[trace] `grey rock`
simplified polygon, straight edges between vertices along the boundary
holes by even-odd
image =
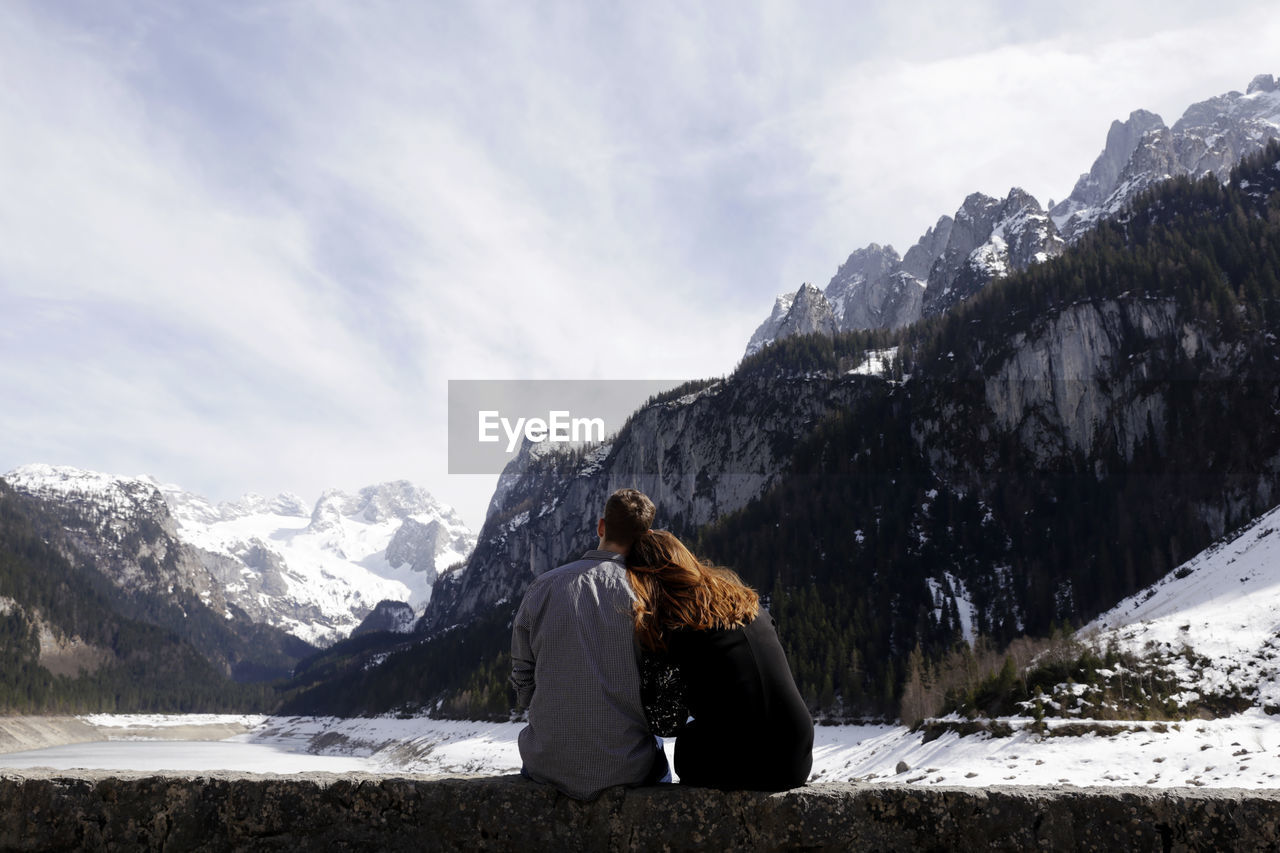
[[[947,247],[954,221],[951,216],[941,216],[934,226],[930,228],[904,256],[902,262],[902,270],[919,280],[926,281],[934,263],[939,259]]]
[[[285,577],[287,567],[277,553],[255,536],[247,542],[240,543],[233,551],[234,555],[240,559],[244,565],[256,573],[256,577],[251,574],[244,576],[247,580],[256,581],[248,584],[250,595],[245,597],[247,604],[255,601],[259,593],[274,597],[285,596],[288,592],[288,587]]]
[[[1101,205],[1115,190],[1120,177],[1143,138],[1150,131],[1166,129],[1160,116],[1145,110],[1134,110],[1124,122],[1114,120],[1107,134],[1105,146],[1088,173],[1081,175],[1069,196],[1061,202],[1052,206],[1050,212],[1056,223],[1064,224],[1076,213]]]
[[[1253,78],[1245,94],[1233,91],[1191,105],[1172,127],[1166,127],[1154,114],[1136,110],[1125,123],[1113,122],[1106,146],[1089,173],[1081,177],[1069,197],[1053,207],[1051,213],[1063,236],[1071,242],[1102,220],[1118,215],[1139,194],[1161,180],[1184,175],[1196,177],[1211,174],[1222,182],[1243,156],[1263,148],[1270,139],[1280,138],[1280,93],[1273,75],[1263,74]]]
[[[1261,74],[1254,77],[1247,88],[1246,94],[1252,95],[1256,92],[1275,92],[1279,87],[1273,75],[1267,74]]]
[[[820,289],[806,282],[797,292],[791,306],[778,330],[777,339],[781,339],[795,335],[804,335],[816,333],[835,334],[836,324],[831,306]]]
[[[943,313],[976,293],[989,282],[1060,254],[1066,245],[1053,222],[1034,197],[1015,186],[1002,201],[978,192],[967,197],[955,216],[945,248],[930,269],[927,288],[923,296],[922,314],[927,317]]]
[[[850,404],[865,389],[866,377],[797,374],[783,377],[773,372],[716,383],[679,399],[658,401],[637,411],[612,441],[582,456],[522,449],[499,478],[501,500],[496,497],[464,571],[449,573],[437,583],[418,629],[429,634],[462,623],[504,604],[513,608],[534,576],[570,560],[596,545],[595,525],[608,494],[621,487],[639,487],[656,502],[659,525],[688,530],[745,505],[771,483],[782,468],[795,441],[827,413]]]
[[[352,633],[352,637],[373,632],[412,633],[416,618],[413,608],[407,602],[384,600],[379,602]]]
[[[772,315],[756,330],[748,344],[745,356],[750,356],[772,342],[793,336],[820,333],[831,335],[837,331],[837,324],[830,304],[825,297],[822,290],[806,282],[795,294],[778,296]]]
[[[893,248],[873,244],[854,252],[838,270],[824,292],[831,306],[838,328],[843,331],[859,329],[899,328],[919,319],[925,282],[903,270],[903,263]]]
[[[796,294],[792,293],[778,295],[769,317],[765,319],[753,334],[749,341],[744,356],[749,356],[754,354],[770,343],[778,339],[780,329],[790,310]]]
[[[850,254],[823,291],[807,283],[797,293],[780,295],[771,315],[757,329],[747,346],[748,356],[774,341],[793,335],[869,329],[895,329],[909,325],[922,317],[941,313],[973,295],[990,281],[1060,254],[1065,244],[1049,216],[1031,195],[1014,187],[1006,198],[998,199],[975,192],[966,199],[954,217],[942,216],[901,259],[892,247],[871,244]]]
[[[407,563],[413,571],[425,573],[430,583],[435,583],[438,577],[436,562],[437,558],[455,544],[456,537],[437,518],[424,523],[412,518],[406,518],[392,537],[385,551],[385,557],[392,567],[399,567]]]
[[[992,850],[1272,850],[1280,833],[1280,792],[1224,789],[954,788],[841,784],[815,785],[778,794],[665,786],[607,790],[593,802],[578,802],[520,777],[422,779],[353,774],[313,774],[273,777],[226,773],[193,776],[31,771],[0,775],[0,849],[33,851],[125,849],[147,851],[381,850],[385,851],[454,850],[656,851],[663,850],[865,850],[897,851]]]
[[[1033,450],[1041,464],[1078,452],[1090,456],[1098,442],[1105,440],[1118,448],[1125,459],[1130,459],[1138,443],[1147,437],[1149,427],[1166,421],[1162,398],[1141,390],[1159,369],[1155,360],[1121,365],[1122,356],[1136,348],[1141,351],[1162,343],[1190,354],[1205,345],[1198,329],[1177,324],[1177,306],[1170,300],[1129,300],[1071,306],[1048,320],[1037,336],[1015,338],[1010,354],[985,382],[986,399],[997,425],[1004,430],[1019,432],[1025,446]],[[1110,435],[1099,435],[1105,424]]]

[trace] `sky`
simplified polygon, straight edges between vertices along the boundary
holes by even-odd
[[[1000,196],[1019,185],[1043,202],[1064,197],[1101,150],[1110,122],[1145,107],[1173,122],[1189,104],[1245,85],[1258,73],[1280,73],[1280,20],[1267,2],[993,2],[451,3],[119,0],[0,3],[0,472],[34,461],[156,477],[218,500],[291,490],[312,501],[324,490],[408,478],[454,506],[478,530],[496,477],[448,475],[445,447],[449,379],[688,379],[728,374],[778,293],[827,281],[851,251],[874,241],[904,250],[974,190]]]

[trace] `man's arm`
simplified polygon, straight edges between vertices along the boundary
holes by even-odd
[[[530,641],[530,627],[525,605],[528,599],[527,594],[519,608],[513,621],[511,648],[512,670],[509,681],[516,693],[518,707],[528,707],[532,699],[535,688],[535,661]]]

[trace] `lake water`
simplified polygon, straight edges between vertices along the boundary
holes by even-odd
[[[289,773],[313,771],[344,772],[377,772],[382,769],[374,760],[360,757],[314,755],[293,751],[278,745],[229,741],[143,741],[121,740],[72,744],[31,751],[0,754],[0,769],[45,767],[57,770],[83,769],[198,772],[218,770],[231,770],[258,773]]]

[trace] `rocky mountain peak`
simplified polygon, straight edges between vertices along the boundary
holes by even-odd
[[[395,569],[407,564],[412,571],[426,574],[427,583],[434,584],[438,577],[437,558],[451,548],[453,536],[446,526],[437,519],[424,523],[412,518],[406,518],[392,537],[385,550],[385,559]]]
[[[974,192],[965,198],[954,218],[953,237],[955,233],[954,227],[972,226],[980,231],[985,223],[994,220],[994,215],[1000,204],[1000,200],[980,192]]]
[[[744,356],[750,356],[774,341],[795,335],[818,333],[834,334],[838,327],[831,305],[818,287],[806,282],[794,294],[785,294],[779,297],[769,318],[757,328],[747,346]]]
[[[855,250],[839,268],[832,283],[843,280],[848,280],[858,276],[870,278],[885,275],[902,261],[895,249],[890,245],[883,246],[873,243],[861,249]],[[831,285],[828,285],[827,294],[830,295]]]
[[[1172,129],[1155,113],[1140,108],[1109,126],[1104,147],[1089,172],[1081,175],[1070,195],[1046,212],[1032,195],[1015,186],[1003,200],[978,192],[966,197],[954,217],[942,216],[900,260],[891,247],[872,244],[849,255],[823,291],[781,295],[748,344],[746,354],[752,355],[773,340],[808,331],[896,328],[944,311],[973,294],[990,281],[1054,256],[1101,219],[1114,214],[1153,183],[1175,175],[1212,173],[1224,181],[1238,159],[1280,136],[1280,83],[1269,73],[1254,77],[1245,95],[1233,91],[1190,106]]]
[[[4,475],[4,480],[17,491],[63,504],[73,505],[98,520],[114,515],[130,519],[148,519],[167,529],[173,527],[173,520],[162,494],[155,481],[147,477],[116,476],[72,467],[41,464],[30,464],[16,468]]]
[[[407,602],[388,600],[381,600],[353,631],[351,637],[374,632],[411,633],[417,618],[413,609]]]
[[[861,306],[865,300],[857,300],[857,292],[861,289],[876,286],[899,268],[902,260],[891,246],[883,246],[873,243],[864,248],[856,250],[839,268],[825,290],[825,297],[831,306],[836,323],[841,327],[846,327],[844,320],[847,309]],[[857,316],[853,322],[863,319]]]
[[[927,230],[912,248],[908,250],[902,261],[902,270],[922,282],[927,280],[933,264],[945,251],[954,222],[952,217],[944,215],[940,217],[935,225]]]
[[[930,270],[927,287],[923,296],[922,315],[930,316],[943,312],[974,294],[989,282],[1061,253],[1065,244],[1049,216],[1034,197],[1020,188],[1014,186],[1003,200],[979,193],[969,195],[956,214],[945,248]]]
[[[817,333],[834,334],[837,329],[831,306],[821,289],[809,283],[804,283],[797,292],[792,305],[779,329],[778,338]]]
[[[1280,88],[1275,77],[1270,74],[1259,74],[1252,79],[1247,88],[1246,93],[1251,95],[1257,92],[1273,92]]]
[[[359,503],[355,512],[367,521],[374,523],[391,518],[407,518],[414,515],[440,512],[440,506],[429,493],[406,480],[399,480],[362,488],[358,497]]]
[[[271,513],[284,516],[304,518],[310,516],[310,510],[304,500],[299,496],[291,492],[281,492],[270,502],[269,509]]]
[[[1102,219],[1114,216],[1139,194],[1157,182],[1175,176],[1212,174],[1225,181],[1232,167],[1245,155],[1262,148],[1269,139],[1280,137],[1280,93],[1273,75],[1264,74],[1255,77],[1244,95],[1236,90],[1190,105],[1172,127],[1166,127],[1160,117],[1144,110],[1135,110],[1125,122],[1113,122],[1104,148],[1088,174],[1082,175],[1069,197],[1052,207],[1051,214],[1064,237],[1072,242]]]
[[[748,342],[744,356],[750,356],[761,350],[765,346],[778,338],[778,332],[790,309],[795,297],[795,293],[785,293],[778,296],[770,314],[755,331]]]
[[[350,514],[355,509],[355,499],[347,493],[339,489],[326,489],[320,496],[311,512],[309,529],[316,531],[339,527],[344,516]]]
[[[906,325],[919,317],[923,281],[903,271],[903,261],[891,246],[873,244],[854,252],[839,269],[825,290],[825,296],[831,307],[838,330],[880,328],[896,328]]]

